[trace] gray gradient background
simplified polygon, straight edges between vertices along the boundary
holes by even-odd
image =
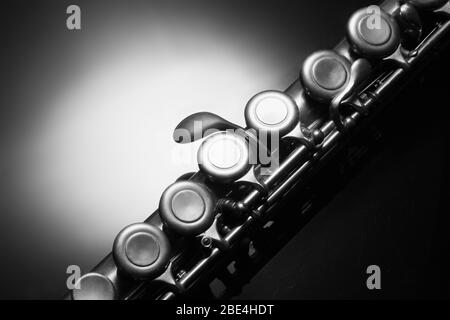
[[[265,89],[284,89],[297,78],[299,66],[306,56],[315,50],[331,48],[344,36],[345,23],[352,11],[371,2],[325,0],[303,1],[166,1],[6,1],[1,12],[0,143],[1,148],[0,169],[0,253],[0,298],[60,298],[65,290],[65,268],[70,264],[79,264],[85,273],[110,251],[115,234],[126,224],[143,220],[156,208],[161,192],[182,173],[196,170],[195,163],[174,163],[174,154],[180,151],[171,138],[172,130],[183,117],[194,112],[208,110],[243,125],[243,106],[252,95]],[[376,212],[375,217],[365,206],[344,208],[350,196],[336,199],[334,212],[316,220],[244,289],[241,298],[333,298],[372,297],[363,289],[365,263],[382,264],[387,272],[394,269],[399,273],[412,263],[397,290],[386,289],[387,297],[422,296],[425,279],[418,277],[434,269],[433,261],[426,260],[427,244],[414,253],[396,248],[410,248],[404,241],[418,241],[411,233],[407,239],[396,238],[397,246],[384,242],[380,248],[376,241],[381,234],[398,234],[398,224],[392,224],[368,192],[361,194]],[[68,31],[65,26],[65,9],[70,4],[79,4],[82,10],[82,31]],[[409,207],[437,201],[440,185],[431,183],[436,189],[428,192],[431,198],[420,204],[410,202],[414,195],[406,193],[403,208],[406,215]],[[362,174],[353,189],[363,190],[374,180],[387,177]],[[410,172],[416,172],[414,166],[400,178],[399,185],[390,185],[394,190],[411,185]],[[424,174],[426,179],[439,179],[442,159],[438,153],[435,171]],[[396,167],[382,157],[380,171],[388,175],[395,173]],[[430,266],[418,271],[413,260],[417,254]],[[392,193],[385,194],[385,202],[398,203]],[[389,258],[406,255],[397,265]],[[346,230],[346,238],[333,230]],[[359,225],[349,226],[355,219]],[[327,210],[333,212],[333,204]]]

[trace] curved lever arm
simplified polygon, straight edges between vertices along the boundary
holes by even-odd
[[[174,131],[173,136],[175,142],[184,144],[193,142],[203,138],[212,133],[219,131],[224,131],[230,129],[236,130],[239,129],[243,130],[241,127],[224,119],[216,114],[208,112],[200,112],[191,115],[182,120],[177,126]]]
[[[347,126],[342,120],[340,112],[340,107],[343,101],[351,96],[354,92],[361,84],[370,74],[372,68],[369,62],[365,59],[359,59],[354,61],[351,67],[350,74],[350,79],[347,86],[339,93],[335,97],[332,101],[330,108],[330,115],[333,120],[340,131],[347,129]]]

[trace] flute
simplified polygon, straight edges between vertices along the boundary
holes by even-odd
[[[202,112],[191,115],[182,120],[174,131],[175,142],[188,143],[202,139],[197,155],[199,172],[183,175],[163,192],[158,209],[143,222],[125,227],[114,240],[112,252],[88,273],[78,279],[78,286],[66,295],[65,299],[135,299],[143,296],[164,300],[186,297],[199,284],[207,280],[217,267],[242,256],[242,248],[251,245],[255,230],[269,228],[274,211],[296,187],[308,185],[323,165],[329,162],[347,140],[366,127],[409,80],[413,79],[438,52],[450,44],[450,3],[446,0],[386,0],[378,6],[371,6],[355,11],[348,21],[345,39],[332,50],[314,52],[302,63],[298,79],[284,91],[271,90],[258,93],[247,102],[244,112],[247,127],[243,128],[212,113]]]

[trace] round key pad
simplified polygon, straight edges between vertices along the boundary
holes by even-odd
[[[215,213],[215,198],[206,186],[200,183],[188,181],[179,181],[168,187],[164,192],[160,200],[159,209],[161,218],[166,225],[172,230],[181,235],[192,236],[199,234],[209,228],[214,219]]]
[[[300,79],[304,88],[310,97],[320,102],[330,102],[336,94],[345,87],[349,79],[350,67],[350,62],[345,58],[332,51],[325,50],[311,54],[304,62],[300,75]]]
[[[238,179],[247,173],[250,168],[249,148],[244,138],[235,133],[225,132],[218,132],[207,137],[198,150],[197,159],[200,170],[209,178],[213,181],[223,183],[228,183]]]
[[[352,47],[357,53],[366,58],[372,59],[382,58],[390,55],[397,49],[400,44],[400,31],[397,22],[390,16],[383,11],[379,11],[379,14],[369,9],[370,7],[361,9],[355,12],[350,19],[347,26],[347,37]]]
[[[101,274],[97,273],[89,273],[84,275],[77,281],[76,286],[72,291],[72,300],[114,300],[116,297],[116,292],[115,288],[113,284],[109,278]]]
[[[113,255],[115,263],[120,271],[136,279],[150,279],[159,275],[165,270],[170,258],[170,245],[166,236],[161,230],[154,226],[146,223],[138,223],[125,227],[116,237],[113,247]]]
[[[283,92],[275,91],[265,91],[260,93],[259,93],[250,99],[245,108],[245,117],[248,127],[254,129],[258,132],[263,131],[267,133],[272,133],[277,132],[280,137],[292,131],[299,122],[299,110],[294,100]]]

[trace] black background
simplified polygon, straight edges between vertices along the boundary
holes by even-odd
[[[188,114],[205,108],[242,124],[243,105],[255,93],[265,89],[284,89],[296,78],[302,60],[314,50],[332,48],[344,36],[345,22],[355,9],[371,4],[369,1],[77,1],[82,10],[82,31],[68,31],[65,26],[67,1],[9,1],[2,4],[0,34],[3,48],[0,53],[0,298],[59,298],[65,293],[66,266],[77,263],[85,273],[109,252],[113,237],[125,224],[142,220],[155,208],[161,191],[187,168],[170,169],[169,156],[166,153],[171,131],[178,121]],[[448,62],[441,59],[393,105],[380,148],[335,198],[299,232],[244,288],[238,299],[449,298],[448,172],[445,152],[448,144],[446,110],[448,106]],[[66,179],[66,170],[77,167],[79,158],[92,172],[102,171],[110,153],[102,153],[102,142],[112,143],[112,155],[115,155],[113,131],[132,139],[127,130],[136,127],[136,123],[122,123],[120,115],[112,122],[110,115],[118,111],[96,96],[108,94],[111,102],[123,97],[108,82],[119,83],[117,89],[151,95],[161,89],[167,98],[152,104],[149,100],[145,111],[132,109],[143,122],[138,124],[151,129],[143,133],[143,146],[130,141],[130,149],[116,150],[128,154],[118,164],[135,169],[131,177],[118,174],[114,166],[92,179],[93,191],[104,185],[121,186],[105,193],[88,193],[79,190],[90,183],[89,173],[80,185],[75,171],[74,177]],[[75,116],[82,122],[99,121],[98,131],[106,130],[106,134],[97,140],[100,143],[98,152],[84,149],[84,134],[66,137],[65,131]],[[382,291],[369,291],[365,286],[367,265],[380,265],[382,271]],[[97,112],[100,116],[92,119],[90,113],[69,113],[86,102],[107,104]],[[120,79],[120,72],[112,72],[119,62],[108,56],[116,54],[124,59],[119,61],[126,71],[128,63],[136,79]],[[76,143],[73,153],[60,153],[58,147]],[[133,150],[147,149],[148,164],[136,159],[142,154]],[[152,32],[132,33],[148,22]],[[141,77],[147,89],[133,87]],[[61,142],[47,139],[61,132]],[[141,74],[153,69],[152,79]],[[94,69],[104,60],[105,68]],[[62,108],[68,115],[57,117]],[[110,120],[112,128],[101,126]],[[90,76],[87,89],[82,86]],[[87,127],[95,133],[95,125]]]

